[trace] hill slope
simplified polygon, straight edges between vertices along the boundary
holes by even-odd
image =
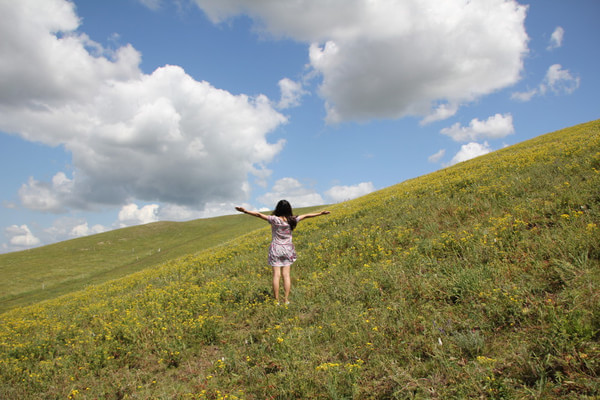
[[[295,236],[300,259],[293,267],[292,305],[276,306],[268,296],[270,272],[263,264],[270,235],[268,227],[246,234],[232,243],[39,305],[0,314],[0,398],[243,398],[252,399],[275,398],[595,398],[600,395],[600,150],[600,120],[549,134],[337,206],[330,216],[301,222]]]
[[[0,282],[0,313],[15,307],[29,305],[44,300],[53,298],[82,289],[89,285],[97,284],[126,276],[130,274],[181,256],[195,253],[232,240],[236,237],[263,226],[260,221],[252,219],[240,219],[236,216],[223,216],[184,222],[160,222],[120,229],[19,252],[0,254],[0,275],[4,278]],[[300,210],[311,210],[315,207]]]

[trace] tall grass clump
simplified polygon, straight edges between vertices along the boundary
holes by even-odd
[[[598,398],[600,392],[600,120],[549,134],[329,208],[333,213],[326,218],[303,221],[294,235],[300,259],[293,267],[292,304],[278,307],[270,296],[270,271],[266,264],[266,249],[271,238],[268,227],[238,237],[235,241],[60,298],[0,314],[0,398],[101,399],[265,399],[548,398]]]

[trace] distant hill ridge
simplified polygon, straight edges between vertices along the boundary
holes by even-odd
[[[335,398],[339,399],[442,398],[599,398],[600,388],[600,121],[594,121],[545,135],[329,208],[332,215],[302,222],[294,233],[299,259],[292,268],[293,286],[290,306],[276,306],[270,296],[270,269],[264,264],[270,233],[267,227],[234,236],[236,240],[187,256],[174,258],[131,275],[47,301],[0,314],[0,398],[158,398],[256,399]],[[231,216],[233,225],[250,222],[249,216]]]

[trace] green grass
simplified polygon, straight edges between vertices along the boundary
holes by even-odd
[[[159,222],[116,230],[19,252],[0,254],[0,273],[3,278],[0,282],[0,313],[15,307],[25,306],[56,297],[110,280],[120,278],[144,269],[184,255],[191,254],[231,241],[236,237],[263,226],[260,220],[249,218],[241,218],[237,215],[232,215],[184,222]],[[308,212],[315,207],[296,210],[298,212]]]
[[[300,222],[294,238],[300,258],[293,267],[292,305],[276,306],[270,296],[270,270],[264,263],[270,236],[268,226],[239,237],[234,241],[109,282],[29,307],[15,309],[0,315],[0,398],[171,399],[201,398],[216,399],[385,399],[474,398],[499,399],[594,399],[600,394],[600,120],[549,134],[330,208],[332,215]],[[247,216],[235,216],[241,224]]]

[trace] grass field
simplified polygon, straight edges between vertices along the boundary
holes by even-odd
[[[600,120],[555,132],[329,208],[331,215],[301,222],[294,236],[300,260],[292,267],[293,286],[290,306],[277,306],[270,296],[270,269],[264,265],[270,234],[268,226],[240,236],[235,240],[188,256],[168,260],[158,266],[35,305],[11,310],[0,315],[0,398],[15,399],[384,399],[472,398],[507,399],[594,399],[600,394]],[[252,217],[240,215],[230,217],[242,224]]]
[[[23,306],[53,298],[97,284],[126,276],[130,274],[181,256],[195,253],[222,244],[250,231],[263,227],[264,223],[250,218],[240,219],[233,215],[185,222],[159,222],[116,230],[92,236],[84,237],[29,250],[5,254],[0,254],[0,273],[3,278],[0,282],[0,313],[15,307]],[[313,207],[298,210],[302,212],[309,212]]]

